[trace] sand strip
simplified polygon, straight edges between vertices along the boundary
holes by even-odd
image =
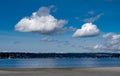
[[[62,68],[56,69],[58,68],[54,69],[49,69],[49,68],[47,69],[43,68],[39,69],[41,68],[27,69],[29,68],[21,69],[16,69],[18,68],[14,69],[4,69],[4,68],[2,69],[1,67],[0,72],[0,76],[120,76],[120,67],[109,67],[107,68]]]

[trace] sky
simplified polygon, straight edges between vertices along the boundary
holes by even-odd
[[[0,0],[0,52],[25,52],[46,53],[50,52],[58,53],[88,53],[105,52],[120,53],[120,23],[120,0]]]

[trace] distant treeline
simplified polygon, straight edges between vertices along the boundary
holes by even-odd
[[[0,57],[1,59],[6,58],[109,58],[107,57],[114,58],[120,58],[120,54],[116,53],[14,53],[4,52],[6,53],[1,52],[0,55]]]

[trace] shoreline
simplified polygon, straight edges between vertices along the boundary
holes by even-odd
[[[93,68],[0,68],[0,76],[119,76],[120,74],[120,67],[97,67]]]

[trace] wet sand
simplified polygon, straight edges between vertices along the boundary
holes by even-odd
[[[56,69],[58,68],[52,69],[51,69],[47,68],[49,69],[41,68],[27,69],[28,68],[24,69],[16,69],[18,68],[14,69],[0,69],[0,76],[120,76],[120,67],[109,67],[107,68],[62,68]]]

